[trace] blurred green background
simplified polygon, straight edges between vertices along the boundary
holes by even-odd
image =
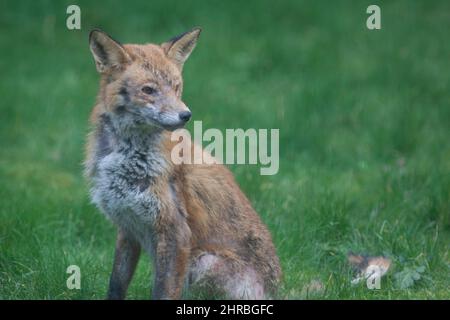
[[[101,299],[105,297],[113,257],[115,229],[89,202],[88,189],[82,177],[83,146],[87,129],[87,121],[98,87],[98,76],[88,48],[88,32],[98,26],[123,43],[162,42],[194,26],[201,26],[203,31],[197,47],[184,68],[184,101],[192,108],[194,120],[203,120],[203,128],[280,128],[280,172],[273,176],[260,176],[257,166],[232,166],[237,180],[271,230],[284,269],[284,280],[279,297],[285,299],[313,298],[348,299],[450,298],[450,93],[450,47],[448,39],[450,24],[450,3],[446,1],[376,1],[381,8],[382,30],[371,31],[366,28],[366,9],[373,1],[159,1],[5,1],[0,2],[0,299]],[[346,260],[348,251],[390,256],[395,266],[382,281],[380,290],[368,290],[364,285],[350,286],[352,275]],[[149,257],[143,257],[129,291],[129,299],[149,298],[151,269]],[[82,30],[69,31],[66,27],[66,9],[69,4],[80,5]],[[72,264],[81,266],[81,290],[68,290],[66,268]]]

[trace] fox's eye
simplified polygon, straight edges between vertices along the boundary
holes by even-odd
[[[140,90],[146,94],[150,95],[155,94],[157,90],[154,88],[149,86],[145,86]]]

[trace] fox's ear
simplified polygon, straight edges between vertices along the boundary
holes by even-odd
[[[201,28],[197,27],[189,31],[177,36],[161,45],[168,58],[172,60],[181,70],[184,63],[187,59],[195,47],[199,36],[201,32]]]
[[[94,30],[90,32],[89,41],[90,49],[93,55],[96,65],[97,71],[100,73],[104,73],[109,72],[115,69],[120,69],[122,66],[130,61],[130,58],[128,54],[120,43],[114,40],[108,35],[104,32],[100,30]]]

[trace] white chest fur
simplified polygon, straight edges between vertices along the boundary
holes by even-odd
[[[130,230],[137,230],[141,229],[143,225],[147,226],[152,224],[159,213],[161,208],[161,203],[154,193],[151,192],[151,186],[164,170],[165,164],[164,159],[151,152],[141,152],[137,150],[128,149],[127,152],[123,151],[114,151],[98,160],[96,173],[93,179],[93,185],[91,190],[92,202],[97,205],[101,211],[117,225]]]

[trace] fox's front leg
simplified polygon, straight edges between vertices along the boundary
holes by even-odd
[[[125,298],[126,292],[135,270],[140,254],[140,246],[138,242],[128,234],[120,229],[117,236],[115,255],[113,268],[110,280],[109,289],[107,298],[116,300]]]
[[[190,232],[187,226],[184,222],[180,222],[167,226],[165,224],[164,229],[158,232],[155,250],[155,275],[153,293],[153,299],[179,299],[181,296],[185,278],[187,272],[190,255]]]

